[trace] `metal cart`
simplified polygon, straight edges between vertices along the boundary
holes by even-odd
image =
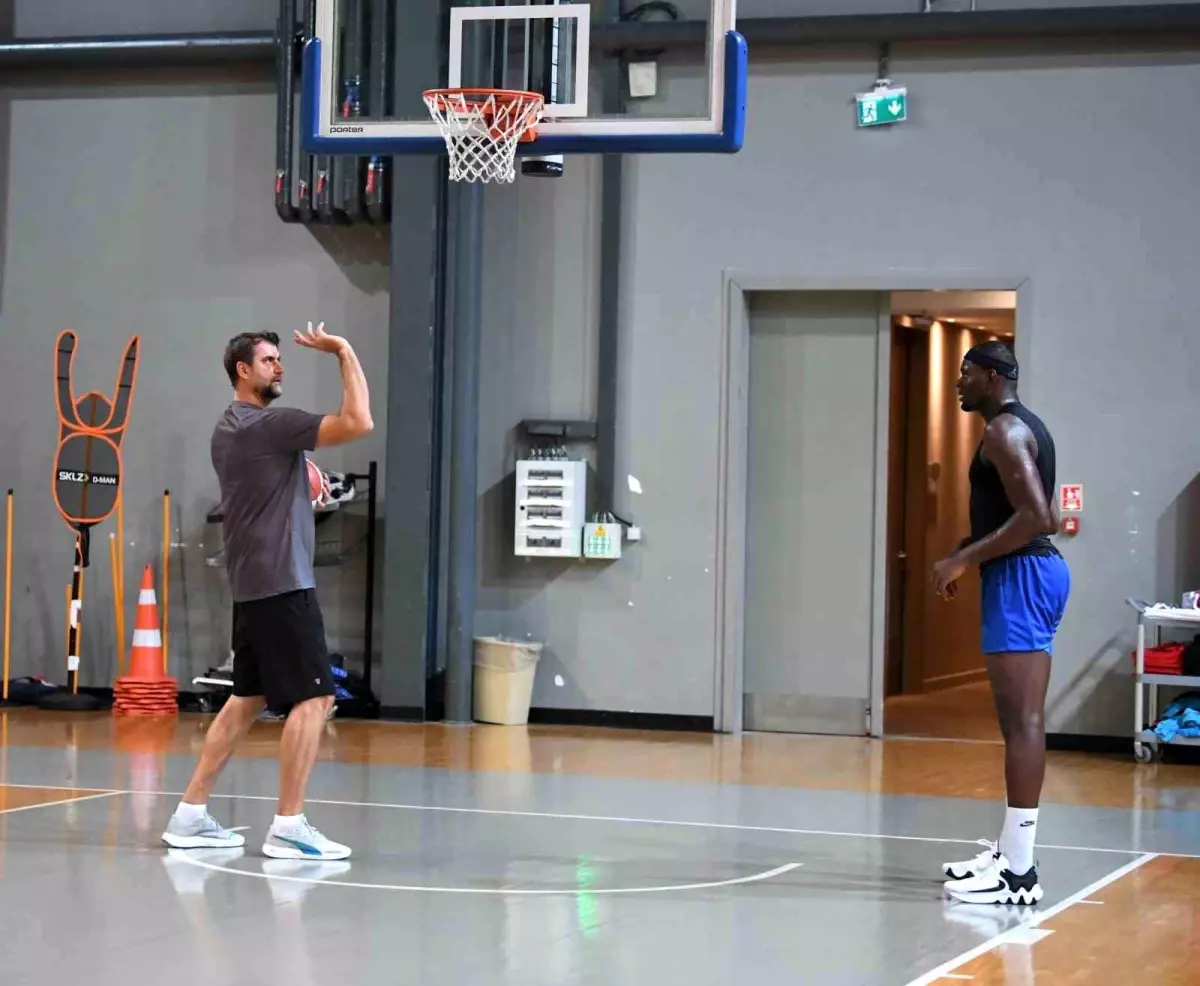
[[[1200,687],[1200,677],[1168,674],[1147,674],[1144,667],[1147,627],[1152,627],[1155,635],[1155,646],[1162,644],[1162,631],[1164,627],[1189,627],[1200,631],[1200,611],[1150,605],[1141,600],[1129,598],[1125,601],[1137,612],[1137,643],[1135,672],[1134,755],[1139,763],[1150,763],[1160,755],[1160,740],[1150,727],[1158,713],[1158,685]],[[1170,745],[1200,746],[1200,738],[1176,737],[1170,741]],[[1145,697],[1143,689],[1149,687],[1149,705],[1150,721],[1148,726],[1146,719]]]

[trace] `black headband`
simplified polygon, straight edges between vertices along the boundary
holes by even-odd
[[[972,363],[978,366],[994,370],[1002,376],[1014,381],[1018,379],[1018,365],[1015,360],[1010,361],[977,346],[972,348],[964,355],[964,361]]]

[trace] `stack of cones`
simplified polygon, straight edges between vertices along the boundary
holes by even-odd
[[[177,679],[166,676],[156,598],[151,567],[146,565],[139,597],[128,675],[116,679],[114,690],[114,713],[118,715],[143,716],[162,716],[178,714]]]

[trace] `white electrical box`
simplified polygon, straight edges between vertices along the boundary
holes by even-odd
[[[629,63],[628,69],[629,79],[629,95],[634,98],[646,98],[655,96],[657,92],[657,63],[653,61],[634,61]]]
[[[587,523],[584,527],[584,557],[594,559],[615,560],[621,558],[621,550],[623,529],[621,524],[616,522]]]
[[[517,556],[580,557],[582,552],[582,539],[586,510],[587,463],[583,460],[544,459],[540,460],[521,460],[516,463],[515,550]]]

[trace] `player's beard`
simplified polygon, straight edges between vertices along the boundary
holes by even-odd
[[[257,396],[266,404],[270,403],[281,396],[282,390],[281,383],[277,381],[274,381],[261,387],[258,390]]]

